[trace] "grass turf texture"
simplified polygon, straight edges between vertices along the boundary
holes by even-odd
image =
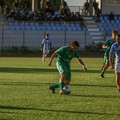
[[[53,94],[48,90],[48,86],[52,84],[57,83],[59,76],[58,72],[55,65],[55,59],[53,62],[52,67],[47,67],[48,60],[44,63],[42,63],[40,58],[0,58],[0,120],[58,120],[67,120],[65,119],[72,120],[118,120],[120,117],[120,94],[116,92],[115,78],[114,71],[108,70],[105,75],[106,78],[104,79],[99,78],[100,71],[103,59],[87,58],[83,59],[86,64],[88,68],[88,72],[86,74],[82,69],[82,67],[78,65],[76,59],[72,60],[71,64],[72,74],[72,80],[70,85],[72,92],[70,96],[64,95],[58,95],[59,90],[56,90],[57,94]]]

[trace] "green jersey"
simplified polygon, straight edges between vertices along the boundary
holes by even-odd
[[[108,56],[109,56],[109,54],[112,44],[116,42],[116,41],[112,39],[107,39],[109,40],[105,41],[106,42],[102,45],[108,46],[108,47],[105,52],[105,55]]]
[[[79,58],[80,57],[80,53],[79,50],[75,51],[73,51],[69,48],[71,47],[65,46],[60,48],[59,48],[56,52],[58,56],[58,61],[61,61],[67,64],[68,65],[69,65],[71,60],[72,60],[73,57]]]

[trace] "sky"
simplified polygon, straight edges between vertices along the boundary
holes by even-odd
[[[68,4],[68,6],[83,6],[86,0],[65,0]]]

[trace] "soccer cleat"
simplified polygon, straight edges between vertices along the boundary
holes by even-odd
[[[61,89],[59,93],[60,95],[64,94],[64,91],[62,90]]]
[[[104,75],[100,75],[100,78],[104,78]]]
[[[50,91],[51,89],[52,93],[55,93],[55,89],[51,88],[53,87],[51,85],[49,88]]]
[[[120,93],[120,89],[119,90],[118,88],[117,93]]]

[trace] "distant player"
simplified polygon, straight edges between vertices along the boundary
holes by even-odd
[[[109,56],[110,54],[110,68],[113,69],[114,67],[114,63],[113,65],[112,59],[115,53],[116,58],[115,65],[115,69],[116,79],[116,83],[118,90],[119,93],[120,91],[120,35],[119,33],[116,37],[116,43],[113,44],[110,51]]]
[[[65,46],[60,48],[53,53],[51,57],[49,62],[49,66],[51,66],[53,58],[56,57],[57,57],[57,68],[59,72],[60,76],[59,83],[56,84],[51,86],[50,87],[49,89],[53,92],[51,93],[55,93],[55,89],[58,88],[60,88],[60,90],[59,94],[62,95],[64,93],[63,88],[65,86],[69,85],[71,80],[71,76],[70,63],[73,57],[76,57],[79,62],[82,66],[85,71],[88,69],[86,67],[80,56],[79,49],[79,43],[77,41],[73,41],[70,45],[71,46]]]
[[[51,41],[49,37],[49,34],[45,34],[45,37],[42,41],[42,48],[41,49],[43,53],[42,60],[42,62],[45,62],[45,59],[48,54],[49,54],[51,47]]]
[[[103,67],[102,65],[100,77],[103,78],[104,78],[104,74],[107,69],[109,66],[109,55],[110,49],[112,45],[112,44],[116,42],[116,35],[119,33],[115,30],[113,30],[112,33],[112,38],[105,41],[105,42],[102,47],[107,50],[105,50],[104,58]]]

